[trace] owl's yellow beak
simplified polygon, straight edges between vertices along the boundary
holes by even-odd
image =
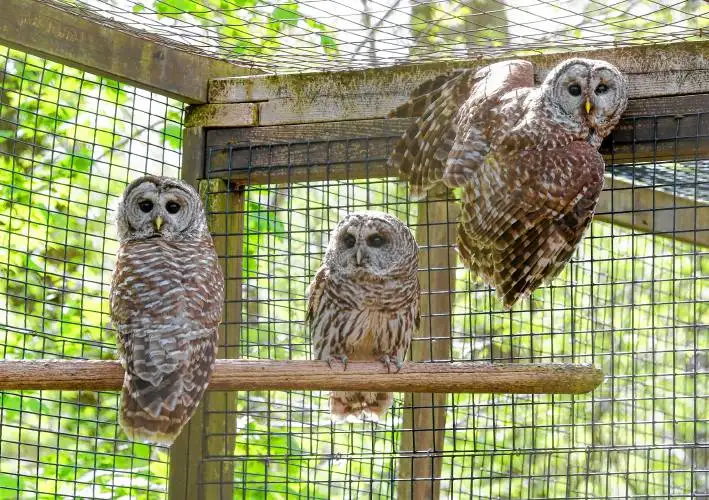
[[[361,256],[362,258],[361,250],[359,247],[356,252],[356,262],[358,266],[361,264]]]
[[[154,226],[157,231],[159,231],[161,228],[164,222],[164,220],[162,216],[157,216],[154,220]]]
[[[589,114],[591,109],[591,103],[589,99],[587,97],[585,104],[585,109],[587,114]]]

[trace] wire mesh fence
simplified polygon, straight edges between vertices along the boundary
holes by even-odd
[[[493,293],[460,266],[453,248],[457,201],[454,192],[419,203],[409,201],[407,186],[383,166],[397,133],[342,138],[283,141],[229,141],[230,131],[209,131],[202,191],[227,279],[225,318],[220,332],[223,355],[251,359],[310,359],[310,334],[305,326],[306,288],[319,265],[331,230],[346,212],[371,208],[393,214],[409,225],[421,246],[423,328],[411,347],[412,359],[444,363],[455,361],[596,363],[607,373],[606,383],[592,395],[399,395],[384,421],[333,426],[330,421],[326,393],[301,391],[210,392],[204,402],[203,455],[169,458],[192,461],[205,472],[199,484],[204,497],[417,498],[422,491],[452,498],[685,498],[709,495],[709,260],[707,242],[708,169],[709,113],[625,119],[606,146],[614,183],[581,247],[559,278],[510,311],[503,310]],[[0,47],[0,276],[1,348],[3,358],[115,359],[106,298],[117,244],[111,221],[112,206],[128,182],[145,173],[179,176],[183,106],[179,102]],[[532,0],[524,6],[498,3],[483,9],[471,4],[415,3],[408,5],[363,3],[362,9],[329,11],[317,2],[272,5],[173,1],[92,3],[96,15],[193,46],[195,51],[281,71],[385,65],[403,59],[414,61],[542,51],[564,44],[565,49],[649,40],[672,41],[700,38],[707,4],[695,1],[650,5],[648,13],[627,14],[630,1],[609,5],[592,2],[555,3]],[[0,392],[0,497],[161,497],[168,488],[168,450],[127,442],[116,424],[118,394],[110,392],[6,391]],[[53,1],[83,16],[87,5]],[[260,37],[241,30],[245,11]],[[694,158],[676,154],[695,144]]]
[[[709,9],[705,1],[693,0],[667,2],[626,0],[610,2],[593,0],[411,0],[363,0],[354,4],[338,1],[271,2],[263,0],[94,0],[51,0],[51,4],[75,14],[145,38],[161,40],[168,45],[272,72],[358,68],[390,65],[395,63],[470,58],[500,55],[523,56],[539,52],[609,47],[646,43],[664,43],[706,39]]]
[[[231,394],[233,407],[206,404],[206,410],[236,424],[228,429],[217,426],[204,430],[204,439],[220,443],[202,457],[202,463],[218,463],[221,474],[204,480],[203,487],[226,486],[236,499],[282,494],[298,498],[422,498],[421,492],[440,492],[441,498],[689,498],[709,494],[709,414],[707,248],[699,242],[709,228],[698,216],[707,203],[706,158],[670,158],[652,163],[629,156],[607,168],[626,183],[607,187],[606,199],[584,241],[559,278],[510,311],[505,311],[489,288],[473,279],[453,254],[456,201],[454,194],[418,203],[409,201],[406,185],[384,167],[394,136],[284,142],[228,142],[239,133],[215,132],[208,134],[206,194],[211,218],[235,242],[226,258],[238,261],[237,274],[226,273],[233,292],[226,299],[231,321],[239,325],[238,354],[246,359],[309,359],[311,342],[305,324],[306,288],[319,266],[332,229],[346,212],[369,209],[389,212],[404,221],[416,235],[421,248],[422,330],[411,346],[412,358],[431,361],[552,362],[594,363],[603,368],[607,381],[591,395],[396,395],[394,407],[382,422],[332,425],[329,420],[327,393],[262,391]],[[624,214],[641,208],[613,205],[646,189],[653,193],[663,188],[674,194],[677,206],[652,206],[649,215],[675,217],[675,224],[656,231],[628,226]],[[668,118],[691,121],[691,137],[680,122],[671,141],[709,141],[707,114],[682,117],[647,117],[655,126]],[[656,136],[643,139],[631,132],[633,151],[663,148]],[[678,207],[695,207],[688,232]],[[613,159],[620,136],[607,141],[606,155]],[[627,119],[618,129],[631,130],[639,120]],[[225,205],[223,197],[239,200]]]
[[[6,359],[115,359],[115,339],[109,323],[108,291],[117,243],[110,214],[126,183],[146,173],[179,176],[183,107],[181,103],[0,46],[0,356]],[[128,442],[117,425],[118,394],[113,392],[1,391],[0,396],[0,498],[95,498],[148,497],[166,490],[168,466],[167,450]]]

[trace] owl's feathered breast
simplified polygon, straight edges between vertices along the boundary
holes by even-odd
[[[120,324],[145,323],[145,317],[154,321],[173,321],[178,318],[189,321],[198,321],[205,327],[214,327],[220,322],[223,297],[223,278],[211,238],[186,241],[169,241],[156,238],[145,240],[128,241],[122,244],[119,250],[113,275],[111,291],[111,308],[113,321]]]

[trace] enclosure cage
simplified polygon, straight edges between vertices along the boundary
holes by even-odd
[[[506,1],[371,2],[355,7],[334,2],[103,1],[8,1],[1,29],[0,68],[0,351],[5,359],[113,360],[117,358],[107,299],[117,242],[111,219],[118,196],[130,181],[147,173],[183,178],[199,189],[226,279],[226,305],[220,332],[220,358],[283,361],[313,359],[305,319],[307,287],[320,264],[332,229],[347,212],[376,209],[396,216],[410,227],[419,245],[422,322],[410,349],[410,362],[565,363],[596,365],[606,378],[594,392],[579,394],[396,393],[394,406],[380,423],[331,424],[327,391],[293,390],[210,391],[172,449],[130,442],[117,425],[118,393],[104,390],[23,390],[0,371],[0,498],[688,498],[709,496],[709,47],[706,42],[709,8],[704,2]],[[611,61],[628,76],[630,102],[622,120],[600,148],[606,163],[606,182],[593,223],[561,276],[509,310],[460,264],[454,244],[459,204],[456,191],[436,192],[422,201],[410,200],[407,183],[385,164],[394,144],[412,120],[384,118],[421,82],[451,69],[481,67],[499,58],[522,57],[534,63],[536,83],[571,54]]]

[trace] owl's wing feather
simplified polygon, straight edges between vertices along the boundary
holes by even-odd
[[[603,183],[603,159],[591,145],[582,141],[574,141],[561,148],[543,151],[535,150],[522,151],[518,158],[511,159],[511,163],[524,164],[530,178],[506,179],[480,168],[477,184],[469,186],[468,190],[483,190],[468,196],[475,200],[475,204],[467,203],[461,218],[458,240],[459,253],[469,267],[497,290],[506,307],[511,307],[516,301],[559,273],[572,254],[591,220]]]
[[[217,328],[222,316],[224,289],[223,274],[210,236],[202,240],[181,242],[141,241],[124,243],[119,253],[113,278],[111,298],[112,317],[117,326],[119,353],[126,371],[121,400],[120,423],[131,439],[170,444],[193,413],[207,386],[216,358]]]
[[[426,191],[441,179],[445,163],[445,159],[455,137],[454,119],[461,106],[469,96],[476,73],[470,69],[441,76],[425,82],[413,92],[413,99],[392,112],[389,117],[404,117],[419,116],[395,144],[387,164],[398,170],[403,177],[409,180],[411,196],[416,199],[425,196]]]
[[[477,70],[463,70],[425,82],[413,92],[411,100],[394,111],[390,116],[419,116],[394,146],[388,165],[398,169],[403,178],[408,178],[412,198],[422,198],[428,190],[441,181],[450,187],[458,185],[454,167],[450,175],[444,175],[449,157],[455,143],[466,144],[465,150],[458,148],[459,158],[466,163],[479,164],[487,151],[487,114],[490,108],[498,103],[499,97],[512,89],[533,85],[533,73],[531,64],[525,61],[505,61]]]
[[[311,324],[316,315],[324,290],[329,272],[327,266],[321,266],[316,273],[312,281],[305,292],[308,299],[308,306],[306,314],[306,321]]]

